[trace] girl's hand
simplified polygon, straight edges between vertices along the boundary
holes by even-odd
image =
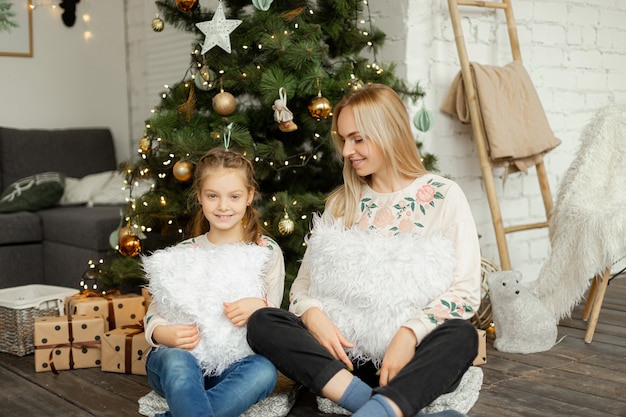
[[[414,357],[417,344],[417,340],[413,331],[405,327],[401,327],[394,336],[385,353],[379,372],[379,382],[380,386],[384,386],[388,384],[390,380],[394,378],[409,362]]]
[[[154,329],[152,337],[155,342],[162,345],[173,348],[179,348],[187,350],[191,350],[196,347],[200,340],[200,336],[196,324],[171,324],[169,325],[159,325]]]
[[[320,344],[331,353],[334,358],[340,360],[345,363],[349,370],[353,371],[353,366],[349,358],[345,352],[344,348],[352,348],[354,345],[345,339],[345,338],[333,322],[317,307],[311,307],[301,317],[302,321],[311,333]]]
[[[224,311],[225,316],[232,322],[234,326],[239,327],[244,326],[248,321],[250,316],[257,310],[267,306],[267,303],[264,299],[253,297],[244,298],[232,303],[226,302],[223,303],[225,308]]]

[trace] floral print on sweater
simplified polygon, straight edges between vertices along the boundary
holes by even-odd
[[[401,233],[413,234],[417,238],[439,233],[451,240],[455,247],[457,260],[450,289],[436,298],[421,311],[403,325],[413,330],[419,341],[440,324],[449,319],[469,319],[480,305],[481,290],[480,251],[476,227],[466,198],[459,186],[453,181],[434,174],[426,174],[416,180],[404,189],[391,193],[378,193],[368,186],[363,185],[353,228],[359,230],[379,233],[385,236],[394,236]],[[310,307],[322,308],[321,304],[308,294],[311,279],[308,256],[305,254],[302,265],[290,291],[290,310],[300,317]],[[322,216],[332,216],[332,210],[327,209]]]

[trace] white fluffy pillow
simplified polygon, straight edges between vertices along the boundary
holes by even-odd
[[[231,302],[246,297],[264,297],[263,275],[270,253],[267,248],[251,244],[223,244],[209,249],[191,245],[180,245],[156,251],[150,256],[143,256],[143,266],[149,280],[149,288],[159,314],[171,323],[197,323],[201,337],[199,345],[192,351],[207,375],[219,375],[231,364],[253,353],[246,340],[246,327],[235,327],[223,314],[223,301]]]
[[[124,175],[118,171],[106,171],[99,173],[91,174],[79,179],[70,177],[66,178],[65,189],[64,193],[59,203],[61,205],[86,205],[90,206],[99,205],[116,205],[126,203],[130,195],[128,185],[126,185]],[[146,181],[140,181],[133,189],[133,196],[138,197],[149,191],[152,182]]]
[[[453,244],[450,240],[440,235],[421,237],[406,233],[388,237],[376,233],[357,230],[343,230],[340,223],[326,224],[319,218],[315,218],[313,232],[308,242],[311,262],[311,276],[310,295],[321,302],[325,312],[339,328],[347,339],[356,345],[347,352],[352,359],[359,361],[373,360],[377,365],[381,361],[388,345],[396,331],[411,317],[421,310],[450,287],[456,260]]]

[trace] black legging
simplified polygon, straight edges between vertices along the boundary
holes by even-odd
[[[354,374],[374,388],[374,391],[389,398],[397,404],[405,416],[413,416],[441,395],[453,391],[477,355],[478,339],[476,329],[466,320],[455,319],[447,321],[439,326],[421,341],[412,360],[384,387],[379,387],[375,368],[371,362],[355,365]],[[321,395],[321,390],[336,373],[345,368],[345,364],[332,356],[311,334],[300,319],[288,311],[276,308],[264,308],[257,311],[251,316],[247,325],[247,340],[252,350],[269,358],[283,374],[306,387],[316,395]]]

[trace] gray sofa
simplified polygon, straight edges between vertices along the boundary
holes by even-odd
[[[108,236],[119,226],[121,205],[106,205],[90,207],[86,205],[56,206],[35,211],[20,211],[0,214],[0,288],[31,284],[46,284],[77,288],[90,259],[97,260],[112,252]],[[19,179],[45,172],[59,172],[73,178],[81,178],[88,175],[117,169],[113,138],[108,128],[95,128],[45,130],[39,129],[27,130],[0,127],[0,193]]]

